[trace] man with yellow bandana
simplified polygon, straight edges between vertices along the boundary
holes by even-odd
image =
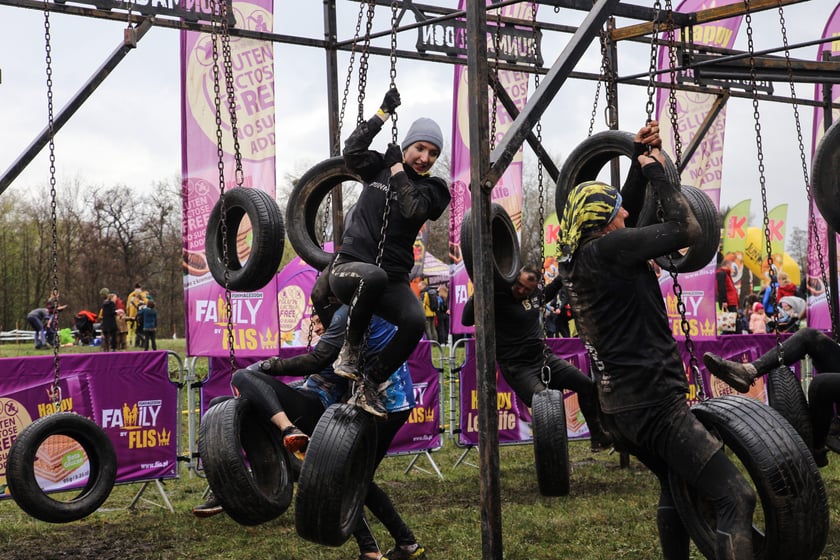
[[[597,182],[582,183],[570,191],[560,223],[562,256],[560,270],[580,334],[594,360],[597,390],[604,427],[612,436],[618,449],[632,453],[658,477],[661,485],[657,522],[664,559],[689,559],[689,536],[673,503],[667,475],[671,469],[697,489],[716,510],[716,559],[752,560],[751,521],[757,497],[747,481],[727,457],[720,444],[690,411],[685,395],[688,391],[685,369],[672,334],[659,284],[649,260],[691,245],[703,232],[679,186],[666,180],[658,123],[652,121],[634,136],[636,156],[621,194],[613,187]],[[662,222],[635,228],[647,187],[653,189],[662,207]]]

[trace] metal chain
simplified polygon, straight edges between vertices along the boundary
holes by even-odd
[[[58,279],[57,216],[56,203],[57,197],[54,134],[54,105],[52,71],[50,14],[49,9],[45,8],[44,15],[45,60],[48,116],[48,135],[49,163],[51,246],[50,252],[52,271],[52,284],[54,293],[58,293]],[[51,395],[54,407],[54,412],[59,412],[62,398],[60,384],[60,363],[58,337],[57,329],[53,341],[53,365],[54,375]],[[59,319],[59,301],[55,301],[55,316],[54,320],[57,327]]]
[[[671,86],[669,90],[669,111],[670,119],[674,141],[674,147],[675,165],[678,169],[681,167],[682,145],[679,128],[678,110],[675,85],[676,83],[676,70],[677,64],[675,42],[675,35],[674,18],[671,0],[665,0],[666,19],[668,27],[666,37],[668,42],[669,64],[669,74]]]
[[[764,160],[761,130],[757,82],[757,75],[755,65],[755,53],[753,36],[752,17],[749,0],[744,0],[747,32],[753,112],[760,187],[762,204],[763,220],[767,258],[769,281],[770,300],[773,304],[773,310],[772,314],[779,364],[783,365],[783,348],[781,342],[781,336],[778,326],[778,309],[776,288],[777,284],[777,276],[773,260],[771,232],[769,222],[769,214],[767,202],[767,195]]]
[[[366,91],[367,80],[370,41],[375,8],[375,0],[369,0],[368,5],[365,35],[361,54],[359,62],[358,97],[357,124],[361,124],[364,120],[364,103]]]
[[[659,42],[658,37],[660,26],[659,20],[661,9],[661,5],[660,0],[655,0],[653,7],[653,25],[651,35],[649,61],[649,70],[647,87],[646,88],[647,100],[645,109],[647,117],[647,122],[654,120],[654,113],[655,105],[654,100],[656,88],[655,87],[655,79],[658,49]]]
[[[607,105],[609,106],[609,98],[610,94],[608,82],[609,65],[608,61],[607,46],[608,34],[604,28],[599,31],[599,40],[601,56],[600,78],[596,83],[596,89],[588,129],[587,138],[593,134],[602,83],[606,84]]]
[[[827,277],[822,252],[822,248],[818,235],[813,207],[813,198],[811,190],[807,159],[804,144],[800,117],[795,87],[793,79],[793,72],[783,7],[780,3],[778,9],[784,49],[784,54],[790,89],[799,149],[800,160],[807,197],[809,212],[809,223],[812,227],[812,235],[817,253],[821,276],[821,280],[826,288],[825,294],[827,307],[831,310],[831,291]],[[831,331],[836,342],[840,340],[840,335],[838,331],[837,318],[834,313],[829,313],[831,324]]]
[[[398,8],[399,2],[396,0],[392,0],[391,7],[391,23],[390,46],[390,68],[389,72],[390,80],[390,88],[396,88],[397,66],[397,44]],[[391,130],[393,143],[398,143],[398,115],[395,109],[391,114],[391,121],[392,125]]]
[[[223,280],[226,323],[226,336],[229,353],[229,363],[232,374],[235,369],[235,358],[231,295],[229,275],[229,269],[230,257],[228,247],[227,207],[225,195],[225,172],[222,117],[222,111],[219,58],[219,23],[218,19],[221,15],[218,9],[218,4],[216,0],[210,0],[211,16],[210,20],[212,49],[212,68],[216,133],[217,163],[220,197],[220,232],[222,240],[222,253],[224,268]]]
[[[338,130],[335,139],[336,143],[334,147],[335,154],[340,152],[340,140],[350,88],[357,50],[356,50],[361,31],[361,24],[364,13],[365,4],[360,2],[360,9],[357,18],[354,37],[351,48],[350,56],[340,108],[338,120]]]
[[[501,39],[501,8],[496,8],[496,28],[493,37],[494,57],[493,68],[493,72],[495,80],[495,87],[493,88],[491,113],[490,144],[489,148],[491,152],[495,149],[496,142],[496,138],[498,103],[498,98],[497,87],[502,87],[499,81],[500,63],[500,52],[499,54]]]

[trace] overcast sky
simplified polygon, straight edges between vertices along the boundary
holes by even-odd
[[[148,33],[56,137],[58,181],[80,178],[84,183],[108,186],[123,184],[136,192],[148,191],[155,181],[176,179],[180,173],[180,116],[179,31],[155,27]],[[46,123],[46,90],[43,11],[0,6],[0,120],[4,132],[0,137],[0,170],[6,170],[35,138]],[[329,155],[324,53],[316,48],[279,44],[275,46],[278,185]],[[51,17],[53,88],[57,112],[122,42],[124,23],[52,13]],[[762,103],[760,107],[769,207],[790,203],[789,221],[792,226],[806,227],[806,198],[791,105]],[[731,99],[727,108],[726,143],[721,205],[731,205],[751,197],[753,216],[760,221],[761,211],[752,103],[747,99]],[[404,124],[423,114],[437,119],[448,141],[451,134],[453,66],[401,59],[397,79],[404,103],[399,115]],[[571,79],[561,90],[543,117],[543,143],[560,160],[585,137],[594,98],[595,83]],[[275,0],[275,33],[323,38],[323,3],[313,1]],[[837,0],[812,0],[784,8],[789,45],[819,38]],[[636,130],[645,118],[645,91],[642,87],[620,86],[619,97],[621,129]],[[782,45],[777,9],[753,15],[755,49],[759,50]],[[42,153],[4,193],[22,197],[48,181],[48,162]],[[366,114],[374,112],[388,84],[387,59],[371,56]],[[647,70],[647,46],[623,42],[619,47],[620,75],[633,74]],[[359,3],[339,2],[339,40],[352,38]],[[582,12],[541,8],[539,20],[575,26],[585,17]],[[542,44],[547,67],[557,58],[569,36],[549,33]],[[596,74],[600,63],[600,52],[593,46],[576,69]],[[812,108],[800,107],[806,150],[810,162]],[[355,90],[348,101],[345,136],[355,119]],[[388,25],[389,8],[379,8],[373,28],[379,30]],[[417,31],[402,33],[399,48],[413,49]],[[817,46],[792,51],[794,57],[814,61]],[[797,85],[798,98],[812,99],[812,85]],[[349,55],[339,53],[339,72],[342,85]],[[746,26],[744,22],[735,48],[747,49]],[[595,130],[604,130],[602,101]],[[455,8],[456,0],[425,2]],[[779,84],[777,94],[789,96],[788,84]],[[526,146],[526,165],[534,160]],[[409,14],[403,23],[415,21]],[[619,21],[619,27],[635,22]]]

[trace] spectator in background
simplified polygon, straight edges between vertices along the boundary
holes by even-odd
[[[754,302],[749,321],[749,332],[753,334],[763,334],[767,332],[767,318],[765,314],[763,305],[759,302]]]
[[[142,328],[137,329],[137,316],[141,305],[146,305],[148,301],[148,293],[142,289],[141,283],[136,283],[133,291],[127,297],[126,311],[129,330],[128,335],[128,341],[134,340],[133,345],[138,348],[142,347]]]
[[[778,274],[778,285],[776,293],[776,301],[781,302],[782,298],[790,296],[798,296],[797,291],[797,286],[790,279],[788,274],[781,270]]]
[[[436,318],[437,300],[437,290],[428,286],[428,282],[424,280],[421,284],[421,288],[420,295],[425,317],[425,332],[427,340],[437,340],[437,332],[435,322]]]
[[[717,263],[718,267],[715,273],[716,279],[716,301],[720,310],[731,312],[737,312],[739,298],[737,289],[732,278],[731,262],[723,257],[722,253],[718,251],[717,258]]]
[[[442,345],[448,345],[450,321],[450,315],[448,297],[448,287],[445,285],[441,285],[438,290],[438,300],[439,304],[436,312],[438,341]]]
[[[136,340],[140,341],[139,347],[143,348],[144,343],[145,339],[144,334],[144,318],[147,307],[147,304],[141,303],[138,308],[137,314],[135,318],[135,332]]]
[[[47,308],[36,308],[27,314],[27,321],[34,330],[35,334],[34,341],[36,350],[46,346],[46,331],[51,316]]]
[[[128,323],[125,311],[126,310],[118,308],[116,312],[117,336],[117,350],[127,350]]]
[[[151,342],[152,350],[157,350],[156,341],[157,319],[157,313],[155,301],[150,300],[147,305],[143,313],[143,321],[144,351],[148,351]]]
[[[100,327],[102,337],[101,346],[101,350],[105,352],[112,351],[116,351],[116,338],[117,334],[116,313],[116,294],[111,293],[107,288],[103,288],[100,292],[100,296],[104,297],[103,303],[99,313]]]

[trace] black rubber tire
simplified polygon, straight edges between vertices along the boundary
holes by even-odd
[[[712,398],[691,408],[701,422],[721,439],[726,447],[741,461],[753,483],[760,503],[756,506],[756,515],[763,513],[764,527],[757,527],[754,516],[753,534],[754,558],[766,560],[816,560],[826,544],[829,525],[829,513],[825,488],[814,460],[801,437],[775,410],[752,399],[735,395]],[[710,559],[715,557],[714,509],[678,476],[671,472],[670,484],[675,503],[685,526],[701,553]]]
[[[346,181],[362,182],[361,177],[346,166],[342,157],[334,157],[318,163],[301,176],[290,193],[286,210],[286,220],[289,240],[298,255],[307,263],[320,271],[325,270],[333,255],[324,250],[322,245],[325,240],[318,240],[318,210],[322,202],[332,190]]]
[[[551,389],[545,389],[534,394],[532,401],[532,423],[535,464],[539,489],[540,493],[545,496],[567,496],[570,491],[570,466],[564,400],[562,391]]]
[[[217,202],[209,215],[205,238],[205,257],[212,276],[220,285],[225,286],[224,244],[227,243],[228,263],[228,288],[237,291],[255,291],[264,287],[276,274],[282,260],[285,244],[285,233],[282,214],[275,200],[266,192],[256,188],[237,187],[226,191],[224,197],[226,209],[227,241],[223,238],[221,230],[221,197]],[[237,233],[240,223],[247,214],[252,226],[252,237],[251,252],[245,263],[241,262],[237,250]]]
[[[303,539],[329,546],[341,546],[351,535],[362,512],[368,488],[373,477],[376,442],[376,430],[372,416],[359,408],[346,404],[334,404],[327,409],[318,422],[311,437],[300,475],[295,503],[297,532]]]
[[[812,169],[812,189],[814,200],[821,214],[829,226],[836,231],[840,231],[840,207],[837,203],[840,198],[840,175],[838,171],[840,167],[840,121],[837,121],[827,130],[819,142],[814,154]]]
[[[788,366],[782,366],[772,369],[768,374],[767,392],[769,405],[783,416],[799,434],[809,449],[813,449],[813,431],[806,397],[799,380]]]
[[[614,158],[623,156],[629,159],[634,158],[634,134],[624,131],[609,130],[594,134],[586,139],[571,151],[561,167],[557,183],[555,195],[555,208],[559,220],[562,218],[568,195],[573,188],[584,181],[596,180],[602,168],[608,164]],[[673,185],[679,187],[681,184],[679,171],[668,155],[663,152],[666,161],[665,170],[666,176]]]
[[[491,228],[491,255],[493,260],[494,282],[498,285],[511,285],[517,280],[521,266],[520,246],[515,227],[510,217],[502,206],[491,202],[490,212]],[[472,248],[473,226],[471,215],[471,209],[467,209],[464,214],[460,233],[461,253],[465,267],[470,279],[474,281]]]
[[[257,525],[274,519],[286,511],[291,504],[293,489],[292,474],[280,432],[272,423],[261,419],[247,400],[239,398],[226,400],[211,407],[202,418],[199,429],[199,451],[209,486],[222,505],[226,513],[239,524],[249,526]]]
[[[18,434],[9,451],[6,466],[6,478],[11,496],[22,510],[39,520],[52,523],[65,523],[82,519],[97,510],[108,498],[116,480],[117,460],[113,444],[102,428],[89,419],[71,412],[60,412],[37,419]],[[81,445],[89,460],[90,472],[87,482],[75,497],[66,501],[55,500],[42,490],[37,481],[34,468],[38,449],[47,438],[56,435],[62,435],[72,438]]]
[[[716,256],[720,246],[721,230],[719,220],[719,214],[713,203],[706,193],[700,189],[689,185],[682,185],[681,189],[701,227],[702,235],[692,246],[685,248],[683,252],[676,252],[670,255],[677,272],[683,273],[696,271],[705,268]],[[657,222],[656,211],[656,204],[650,189],[646,194],[651,199],[646,201],[638,221],[639,226],[649,225]],[[668,256],[662,256],[653,260],[661,267],[666,270],[670,270],[670,264]]]

